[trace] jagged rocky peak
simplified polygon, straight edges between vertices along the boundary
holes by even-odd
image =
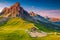
[[[20,13],[23,14],[24,9],[21,7],[19,2],[16,2],[15,4],[8,8],[6,6],[2,11],[3,15],[2,13],[2,17],[13,17],[20,16]]]
[[[29,14],[31,15],[29,16],[36,16],[37,14],[31,11]]]
[[[20,10],[20,6],[19,2],[16,2],[12,7],[11,5],[10,10],[18,10],[16,11]]]
[[[19,7],[20,5],[19,1],[18,3],[17,1],[14,5],[16,6],[14,7]]]

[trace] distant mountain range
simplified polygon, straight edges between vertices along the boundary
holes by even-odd
[[[15,18],[16,17],[22,18],[24,20],[34,23],[34,24],[36,24],[37,28],[40,28],[41,29],[40,27],[42,27],[43,26],[45,28],[49,30],[54,30],[59,32],[60,31],[60,25],[56,25],[57,24],[51,21],[56,21],[56,19],[48,19],[48,20],[45,18],[33,12],[28,13],[26,10],[23,9],[17,1],[15,4],[8,8],[6,6],[2,11],[0,14],[1,17],[3,17],[3,18]],[[1,20],[3,20],[2,18]],[[38,24],[39,24],[39,27]],[[41,26],[41,25],[43,25]],[[37,23],[37,24],[36,23]]]
[[[60,21],[60,19],[58,18],[57,18],[45,17],[46,19],[52,22],[56,22]]]

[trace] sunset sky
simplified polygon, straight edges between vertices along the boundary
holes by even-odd
[[[0,13],[1,11],[4,7],[8,7],[12,5],[17,2],[20,2],[20,4],[25,10],[29,12],[32,11],[36,13],[41,15],[42,16],[46,16],[51,17],[60,18],[60,0],[0,0]]]

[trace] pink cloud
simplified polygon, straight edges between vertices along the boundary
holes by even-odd
[[[60,18],[60,10],[45,10],[41,11],[37,11],[35,12],[42,16],[46,16],[51,17]]]

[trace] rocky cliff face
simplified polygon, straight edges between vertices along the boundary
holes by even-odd
[[[25,20],[29,20],[33,21],[34,20],[27,11],[22,8],[18,2],[15,3],[15,4],[10,7],[9,8],[5,7],[0,14],[0,16],[5,17],[3,18],[8,18],[11,17],[9,18],[14,17],[19,17]]]
[[[2,10],[1,15],[2,13],[2,17],[15,17],[19,16],[24,13],[25,10],[21,7],[20,8],[20,4],[17,2],[9,8],[6,7]]]

